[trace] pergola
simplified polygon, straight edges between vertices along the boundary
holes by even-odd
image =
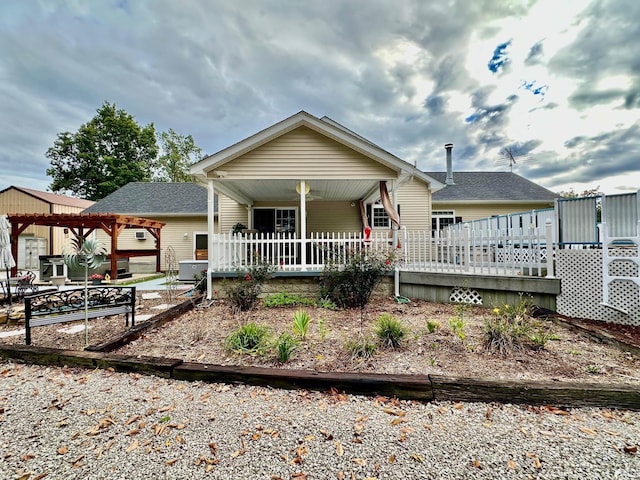
[[[17,264],[18,256],[18,237],[27,228],[32,225],[67,228],[77,238],[87,238],[94,230],[101,229],[111,237],[110,256],[110,277],[117,280],[117,265],[118,259],[140,256],[147,256],[156,255],[156,272],[160,272],[161,230],[165,223],[157,221],[133,216],[105,213],[49,213],[47,214],[8,214],[11,225],[11,246],[12,254]],[[118,249],[118,237],[124,229],[145,229],[155,238],[155,249],[128,249],[124,250]],[[11,273],[13,277],[17,274],[17,267],[13,267]]]

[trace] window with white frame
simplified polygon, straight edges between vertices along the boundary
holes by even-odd
[[[373,228],[390,228],[391,225],[389,217],[382,204],[380,203],[376,203],[372,205],[371,214],[371,223]]]
[[[455,216],[455,211],[432,211],[432,230],[441,230],[450,225],[461,222],[463,218]]]

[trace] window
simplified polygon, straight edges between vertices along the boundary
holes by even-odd
[[[390,228],[390,220],[382,204],[378,203],[372,205],[372,228]]]
[[[432,230],[441,230],[452,224],[459,223],[463,220],[461,217],[455,217],[455,211],[432,211]]]

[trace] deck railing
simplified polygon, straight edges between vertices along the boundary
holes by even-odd
[[[397,249],[402,259],[400,270],[468,274],[503,275],[554,276],[553,263],[547,260],[552,257],[553,238],[551,222],[542,227],[499,230],[476,230],[469,227],[436,232],[400,229],[393,240],[386,232],[375,232],[367,242],[359,232],[314,232],[304,240],[289,234],[215,234],[211,241],[212,269],[217,272],[232,272],[254,266],[262,262],[273,264],[281,271],[321,271],[328,262],[346,263],[352,255],[364,249]]]

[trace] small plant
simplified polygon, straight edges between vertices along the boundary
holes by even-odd
[[[485,338],[484,343],[485,349],[499,353],[501,355],[507,355],[516,350],[521,348],[521,344],[520,337],[511,323],[502,318],[493,318],[485,321]]]
[[[266,297],[263,301],[264,307],[277,307],[297,305],[310,306],[315,304],[314,300],[300,295],[283,292],[279,292],[281,293],[272,294]]]
[[[553,333],[550,328],[546,328],[542,325],[535,325],[529,335],[529,340],[532,342],[534,350],[541,350],[545,347],[547,342],[552,338]]]
[[[317,301],[317,305],[319,308],[323,308],[331,310],[336,310],[337,306],[330,298],[326,297],[322,297]]]
[[[291,357],[294,352],[298,346],[298,340],[294,337],[286,333],[282,333],[276,341],[275,349],[276,351],[276,356],[279,363],[286,363]]]
[[[599,374],[600,372],[600,367],[597,365],[589,364],[591,365],[587,365],[585,369],[587,373],[592,374]]]
[[[370,337],[361,335],[356,339],[347,340],[344,346],[347,351],[350,355],[352,361],[357,359],[362,360],[366,360],[371,358],[374,356],[377,349],[377,343]]]
[[[459,316],[449,319],[449,324],[452,332],[460,339],[463,344],[466,338],[466,334],[464,330],[465,326],[465,320]]]
[[[375,333],[383,347],[394,349],[399,347],[407,334],[409,330],[395,317],[388,313],[384,313],[378,317],[375,329]]]
[[[318,333],[322,342],[324,342],[329,332],[329,329],[326,325],[324,318],[319,318],[318,321]]]
[[[441,327],[440,323],[436,320],[428,320],[426,323],[427,330],[429,334],[433,333]]]
[[[570,349],[569,349],[568,353],[572,355],[581,355],[581,352],[578,350],[572,348]]]
[[[297,335],[304,340],[308,331],[309,326],[311,319],[310,315],[304,310],[299,310],[294,314],[293,325],[293,329],[296,335]]]
[[[225,339],[225,347],[230,351],[245,354],[263,354],[267,351],[269,342],[270,334],[269,329],[265,326],[251,322],[237,328],[228,335]]]
[[[201,341],[206,337],[207,330],[205,320],[201,319],[194,322],[190,324],[189,337],[190,335],[190,341],[192,345]]]
[[[437,366],[437,359],[434,357],[432,357],[429,362],[431,364],[429,365],[433,367]]]

